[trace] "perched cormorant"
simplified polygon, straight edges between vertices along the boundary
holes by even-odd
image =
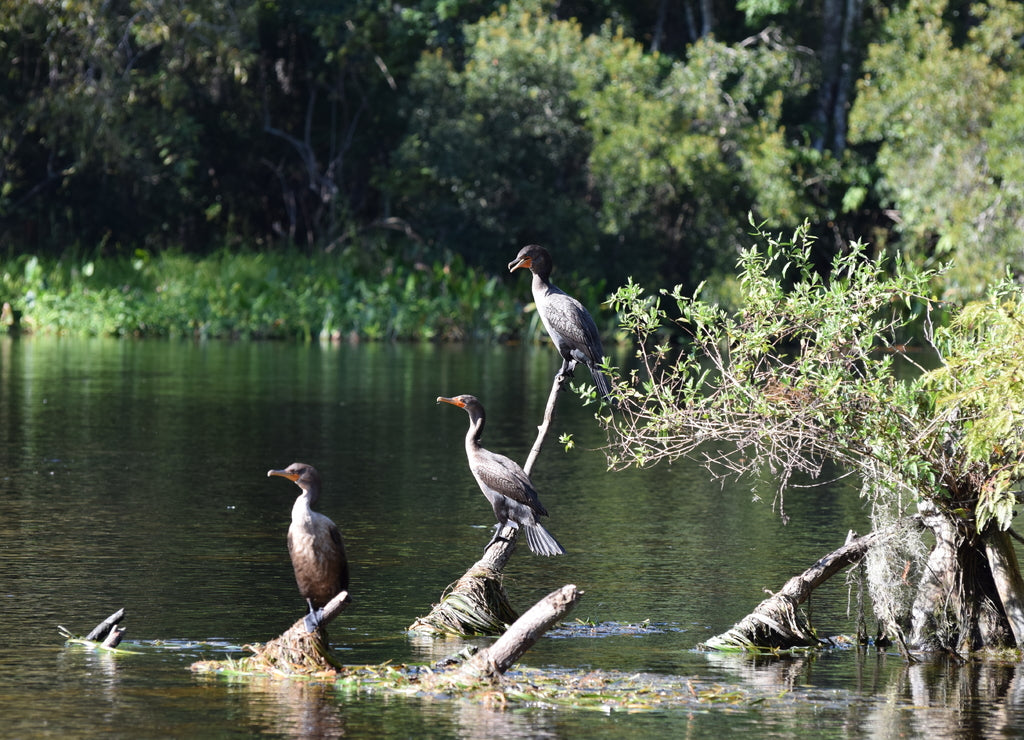
[[[465,440],[466,451],[470,469],[481,490],[492,506],[497,522],[494,535],[488,543],[485,550],[498,538],[504,526],[510,526],[524,529],[529,548],[534,554],[549,556],[564,554],[565,550],[538,521],[538,516],[548,516],[547,512],[539,500],[538,495],[529,478],[520,466],[507,457],[486,450],[479,444],[485,422],[484,408],[478,399],[471,395],[460,395],[455,397],[437,397],[437,403],[443,402],[463,408],[469,413],[470,425]]]
[[[536,307],[545,328],[562,359],[562,365],[559,373],[563,378],[572,376],[576,363],[583,363],[589,368],[600,397],[607,398],[611,390],[609,379],[600,369],[603,359],[603,350],[597,327],[592,317],[576,299],[568,295],[550,282],[552,263],[549,251],[538,245],[529,245],[522,248],[514,260],[508,264],[510,272],[520,268],[528,268],[532,273],[532,293]]]
[[[348,565],[343,541],[337,527],[330,518],[311,509],[320,496],[321,480],[318,471],[310,465],[296,462],[281,470],[269,470],[267,475],[284,477],[296,483],[303,492],[296,498],[292,511],[292,519],[287,536],[288,547],[299,591],[310,608],[304,620],[308,632],[315,632],[321,621],[324,606],[342,591],[348,589],[349,577]]]

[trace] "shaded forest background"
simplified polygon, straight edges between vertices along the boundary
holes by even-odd
[[[0,257],[179,253],[209,255],[225,249],[339,254],[373,264],[383,255],[409,263],[452,259],[497,273],[523,243],[538,242],[555,249],[558,264],[599,281],[648,280],[691,287],[706,279],[726,304],[738,254],[750,242],[748,213],[769,229],[789,229],[809,220],[823,262],[855,238],[922,268],[954,259],[941,287],[948,299],[974,298],[999,277],[1024,270],[1024,4],[1011,0],[674,0],[547,2],[327,0],[0,0]]]

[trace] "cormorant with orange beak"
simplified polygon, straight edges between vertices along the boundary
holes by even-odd
[[[508,457],[488,451],[481,446],[480,441],[485,422],[484,408],[478,399],[471,395],[461,395],[454,397],[437,397],[437,403],[443,402],[465,409],[469,415],[470,423],[465,440],[465,446],[470,469],[482,492],[491,504],[497,523],[494,534],[485,549],[498,539],[500,533],[505,526],[510,526],[523,530],[530,550],[535,554],[549,556],[565,554],[565,550],[538,521],[538,516],[547,516],[548,513],[540,502],[537,493],[525,471]]]

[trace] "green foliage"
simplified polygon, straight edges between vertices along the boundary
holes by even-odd
[[[0,216],[17,215],[31,230],[51,243],[94,245],[128,238],[143,243],[142,227],[155,233],[192,218],[194,232],[201,233],[211,226],[201,212],[216,218],[234,198],[231,190],[218,192],[216,183],[231,183],[231,170],[215,154],[225,139],[245,142],[245,123],[230,115],[231,106],[242,104],[251,57],[242,39],[252,28],[252,15],[223,0],[206,0],[183,11],[180,3],[157,1],[99,4],[87,1],[26,3],[0,0],[0,64],[7,72],[0,91],[0,130],[8,132],[0,142],[0,166],[5,184],[0,196]]]
[[[934,417],[949,443],[947,447],[951,456],[948,477],[977,496],[975,511],[978,529],[983,529],[990,521],[1003,531],[1011,525],[1017,500],[1017,489],[1024,478],[1024,291],[1010,283],[1003,283],[992,291],[988,300],[969,304],[957,316],[950,326],[936,332],[936,345],[943,359],[942,366],[922,377],[921,386],[932,400]]]
[[[804,194],[811,170],[820,168],[787,140],[782,122],[784,104],[809,92],[811,80],[792,51],[769,33],[740,45],[705,39],[691,46],[686,63],[647,53],[641,44],[608,26],[587,36],[576,22],[555,20],[525,4],[515,4],[466,28],[469,47],[464,61],[454,52],[424,55],[413,78],[412,125],[383,183],[398,207],[432,239],[456,249],[464,243],[476,251],[507,250],[531,241],[554,244],[571,254],[577,265],[598,255],[603,268],[690,279],[690,275],[729,269],[746,224],[728,215],[752,209],[774,226],[794,226],[816,210]],[[628,252],[616,247],[628,241]]]
[[[728,272],[741,244],[746,222],[731,216],[752,209],[774,227],[795,226],[810,213],[798,164],[801,154],[787,144],[781,119],[784,100],[806,94],[808,81],[791,51],[768,35],[739,46],[704,38],[691,46],[686,62],[667,63],[643,53],[636,43],[606,36],[587,39],[587,57],[601,61],[600,75],[580,80],[578,94],[585,103],[586,122],[595,140],[589,165],[602,205],[602,225],[606,232],[625,236],[636,245],[658,244],[663,260],[655,265],[662,275],[688,280],[691,273]]]
[[[931,276],[898,269],[892,278],[864,259],[863,247],[856,244],[836,257],[827,277],[814,270],[810,238],[805,225],[788,241],[757,230],[764,246],[745,249],[740,262],[743,306],[735,316],[678,288],[659,297],[647,297],[636,284],[627,286],[612,300],[639,341],[642,366],[633,372],[622,393],[624,413],[606,419],[612,438],[611,465],[645,464],[682,455],[700,456],[718,475],[757,475],[767,467],[779,478],[781,491],[795,471],[817,476],[826,460],[838,461],[887,486],[921,496],[931,496],[935,478],[928,444],[916,439],[919,399],[901,379],[894,358],[897,347]],[[678,349],[658,337],[668,318],[661,304],[664,297],[673,300],[679,317],[670,321],[685,331],[690,341]]]
[[[699,458],[717,475],[754,475],[770,469],[783,489],[794,472],[816,476],[829,459],[859,473],[879,512],[926,500],[982,531],[990,522],[1002,530],[1010,527],[1024,465],[1024,289],[1007,281],[986,302],[966,306],[946,327],[931,331],[932,307],[925,290],[934,276],[896,263],[891,275],[865,259],[861,244],[836,257],[827,276],[815,271],[805,226],[788,241],[759,230],[760,246],[747,249],[740,260],[743,307],[734,315],[677,289],[652,298],[632,281],[613,297],[626,328],[638,338],[640,365],[619,390],[622,412],[604,419],[611,438],[609,461],[612,466],[643,465],[683,455]],[[902,362],[915,320],[921,322],[935,356],[923,361],[937,368],[925,373],[917,363]],[[666,322],[684,329],[690,340],[680,349],[662,339]],[[679,318],[669,319],[661,303],[666,297],[673,300]]]
[[[495,263],[506,262],[522,244],[534,241],[559,244],[570,250],[581,250],[593,244],[596,229],[584,205],[585,186],[582,162],[587,150],[586,132],[579,124],[579,104],[571,96],[574,83],[573,69],[586,61],[580,57],[580,27],[513,9],[467,27],[467,55],[463,65],[456,64],[457,54],[425,54],[412,80],[411,126],[383,183],[402,212],[422,233],[451,247],[465,249]]]
[[[444,262],[410,265],[382,254],[372,269],[354,252],[308,258],[297,254],[231,254],[222,251],[203,259],[165,251],[155,256],[141,252],[130,258],[55,261],[23,256],[0,266],[0,292],[22,312],[22,327],[31,331],[99,335],[232,337],[322,339],[357,338],[376,340],[449,340],[507,336],[518,328],[520,312],[514,286],[468,267],[456,256]]]
[[[840,3],[744,0],[727,12],[721,4],[552,3],[547,0],[412,0],[398,5],[365,0],[340,3],[135,0],[0,0],[0,236],[9,256],[21,251],[58,256],[66,249],[129,256],[137,248],[207,254],[219,248],[334,248],[382,227],[411,236],[409,252],[430,263],[459,252],[470,264],[498,266],[525,242],[555,246],[579,271],[619,282],[626,274],[693,286],[705,279],[718,300],[732,300],[731,268],[746,239],[745,212],[774,229],[790,229],[807,219],[820,239],[815,259],[823,266],[852,234],[869,234],[879,247],[923,266],[957,260],[946,278],[952,298],[979,297],[1004,269],[1024,271],[1023,52],[1024,6],[1009,0],[845,4],[842,35],[828,31]],[[851,114],[851,146],[844,149],[841,96],[828,112],[822,91],[849,87],[861,75]]]
[[[1008,267],[1019,272],[1024,264],[1024,179],[1017,154],[1023,131],[1020,74],[1024,66],[1024,54],[1018,41],[1024,30],[1024,5],[1010,0],[997,0],[971,5],[969,33],[962,33],[963,21],[955,26],[946,0],[916,0],[888,13],[883,41],[870,45],[866,68],[850,118],[850,136],[853,143],[874,142],[878,147],[876,162],[881,178],[876,186],[883,204],[897,210],[903,252],[920,261],[956,259],[947,277],[949,297],[962,299],[984,295],[987,288]]]

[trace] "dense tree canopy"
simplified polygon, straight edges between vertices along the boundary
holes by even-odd
[[[524,241],[542,241],[568,256],[559,263],[620,282],[626,275],[692,284],[732,273],[746,234],[748,211],[772,228],[792,228],[807,218],[819,239],[817,259],[826,264],[856,236],[922,264],[956,258],[947,279],[958,298],[981,294],[994,277],[1022,269],[1024,86],[1021,76],[1024,7],[1010,0],[908,0],[904,2],[751,0],[493,2],[246,0],[0,1],[0,234],[9,254],[178,249],[204,254],[226,246],[320,250],[372,241],[411,257],[461,253],[468,261],[495,269]]]

